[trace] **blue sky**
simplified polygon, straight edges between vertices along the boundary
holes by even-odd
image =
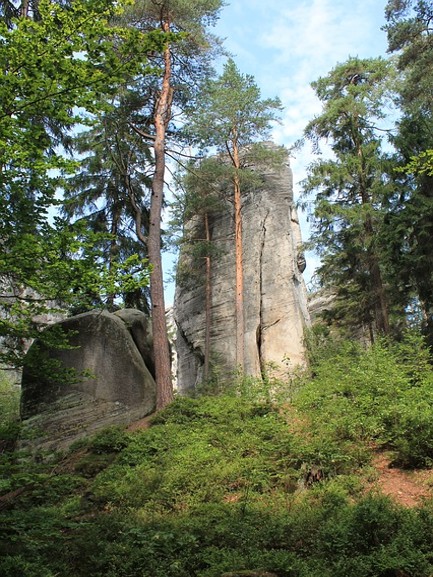
[[[253,75],[261,89],[263,97],[279,96],[284,106],[283,125],[276,133],[276,137],[283,144],[290,144],[299,138],[305,125],[320,109],[310,86],[312,81],[326,74],[339,62],[343,62],[350,56],[366,57],[382,55],[386,52],[386,34],[380,28],[385,23],[384,16],[385,0],[265,0],[233,0],[222,10],[220,20],[215,30],[218,36],[225,38],[224,45],[232,54],[241,72]]]
[[[264,98],[279,96],[284,107],[281,124],[274,128],[273,137],[276,142],[289,147],[301,137],[304,127],[320,110],[320,105],[310,86],[311,82],[326,74],[339,62],[345,61],[349,56],[370,57],[386,55],[386,33],[380,29],[385,24],[384,16],[385,0],[227,0],[227,5],[222,9],[219,21],[213,32],[225,39],[224,46],[232,55],[240,71],[254,76]],[[291,159],[295,188],[295,201],[299,195],[299,181],[305,177],[305,169],[312,159],[310,151],[304,150]],[[306,281],[310,279],[314,271],[314,259],[310,257],[307,262]],[[305,217],[301,217],[304,241],[309,233]],[[168,287],[166,299],[169,305],[172,300],[172,287]]]

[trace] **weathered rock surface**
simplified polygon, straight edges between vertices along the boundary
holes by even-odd
[[[327,312],[331,310],[335,302],[336,297],[336,293],[334,291],[327,289],[320,289],[309,296],[308,306],[312,323],[314,323],[321,320],[322,316]]]
[[[153,377],[155,377],[155,367],[153,349],[152,326],[150,318],[142,312],[136,309],[121,309],[113,313],[113,314],[119,317],[124,322],[132,337],[148,370],[149,370]]]
[[[126,425],[151,413],[155,407],[156,388],[154,380],[143,359],[142,352],[146,359],[148,352],[147,345],[148,337],[146,316],[138,311],[128,311],[117,315],[102,311],[81,314],[57,323],[54,327],[61,327],[68,335],[68,343],[74,348],[42,350],[43,355],[50,360],[60,361],[65,370],[72,369],[72,378],[67,382],[63,370],[50,374],[38,374],[37,365],[24,369],[22,384],[21,413],[24,431],[23,438],[33,437],[29,443],[34,447],[51,450],[64,449],[74,441],[109,425]],[[38,342],[32,345],[29,354],[36,354]]]
[[[245,373],[258,376],[269,363],[282,370],[304,363],[303,332],[309,321],[306,290],[301,271],[306,267],[301,250],[301,232],[293,198],[292,173],[288,163],[280,170],[262,170],[262,186],[242,194],[243,237],[245,345]],[[210,218],[210,227],[213,246],[218,255],[212,259],[212,294],[210,347],[212,364],[222,374],[236,370],[235,281],[235,261],[233,211],[232,204],[227,201],[220,212]],[[175,319],[177,324],[178,386],[180,390],[187,390],[195,387],[203,378],[205,328],[205,290],[203,278],[196,279],[184,274],[176,289],[175,304]],[[181,255],[180,265],[183,271],[194,270],[196,263],[188,262],[189,256]],[[192,222],[189,226],[200,226]]]

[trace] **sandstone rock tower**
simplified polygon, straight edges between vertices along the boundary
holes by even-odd
[[[293,199],[293,179],[288,160],[281,169],[261,169],[261,185],[242,193],[244,296],[245,337],[244,342],[245,373],[259,377],[267,366],[272,365],[283,371],[304,362],[303,332],[309,321],[306,290],[302,274],[306,264],[301,249],[301,233],[297,214]],[[212,290],[210,336],[210,361],[220,374],[228,374],[236,369],[235,267],[233,206],[227,199],[210,218],[209,226],[213,245],[217,254],[212,260],[211,281]],[[175,301],[175,319],[177,327],[178,387],[181,392],[192,389],[203,380],[205,333],[205,291],[204,280],[184,273],[177,283]],[[184,271],[194,270],[194,263],[187,261],[192,257],[181,253],[179,262]],[[199,227],[199,221],[187,223],[188,227]]]

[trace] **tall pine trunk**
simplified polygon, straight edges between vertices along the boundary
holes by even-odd
[[[372,280],[373,293],[375,313],[375,321],[378,332],[384,335],[389,334],[390,329],[389,324],[388,306],[385,294],[379,262],[375,254],[373,254],[370,261],[370,276]]]
[[[372,297],[372,304],[375,322],[375,328],[379,334],[389,334],[389,321],[388,306],[380,267],[379,258],[373,246],[375,233],[371,215],[367,212],[364,218],[364,224],[365,240],[367,247],[367,265],[370,282],[370,293]],[[364,206],[371,205],[372,201],[371,197],[368,191],[366,175],[366,165],[362,147],[357,137],[354,138],[357,147],[357,151],[360,164],[360,187],[361,201]],[[358,129],[358,123],[356,118],[356,125]],[[373,343],[374,336],[370,339]]]
[[[367,256],[368,262],[368,269],[371,286],[372,302],[374,311],[375,325],[378,333],[384,335],[388,334],[390,329],[389,322],[388,306],[378,257],[371,245],[374,235],[374,230],[371,218],[368,214],[364,223],[364,228],[367,236],[368,252]]]
[[[161,89],[156,103],[154,115],[155,138],[154,143],[155,170],[152,182],[152,188],[149,231],[147,244],[149,261],[152,267],[150,278],[150,291],[152,311],[153,349],[154,353],[157,394],[156,409],[161,409],[173,400],[173,389],[171,375],[171,362],[165,315],[164,290],[161,251],[161,217],[162,213],[165,170],[165,147],[166,133],[171,111],[172,89],[170,84],[171,80],[171,54],[169,44],[164,49],[164,71]],[[162,27],[165,33],[170,31],[169,22],[163,22]]]
[[[244,335],[245,331],[244,324],[244,289],[243,266],[243,243],[242,239],[241,188],[239,172],[240,166],[239,151],[237,142],[234,142],[233,151],[233,158],[235,171],[233,179],[234,193],[234,213],[235,235],[235,276],[236,280],[235,284],[236,318],[236,365],[243,371],[245,358],[244,349]]]
[[[115,265],[118,260],[118,254],[119,250],[118,245],[118,235],[119,223],[121,216],[121,208],[119,202],[115,201],[112,211],[112,220],[110,230],[110,234],[111,238],[109,244],[109,259],[108,266],[110,274],[114,272]],[[109,294],[107,297],[107,309],[112,312],[114,309],[115,294]]]
[[[29,16],[29,0],[24,0],[21,5],[20,10],[20,16],[24,18],[28,18]]]

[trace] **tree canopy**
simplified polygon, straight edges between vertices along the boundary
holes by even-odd
[[[187,133],[191,134],[191,139],[205,152],[210,149],[218,155],[213,162],[206,162],[206,167],[214,166],[215,180],[220,179],[221,190],[223,178],[230,183],[225,196],[233,203],[234,219],[235,271],[236,351],[236,362],[242,371],[244,367],[244,323],[244,287],[242,225],[242,189],[258,177],[253,169],[254,165],[266,162],[281,163],[283,158],[277,150],[269,148],[258,142],[268,137],[272,122],[277,120],[281,104],[278,98],[261,99],[260,90],[251,75],[243,75],[238,69],[234,61],[230,58],[225,65],[222,73],[218,78],[209,80],[204,86],[202,97],[194,108],[189,111]]]
[[[317,149],[324,140],[332,153],[329,159],[318,159],[309,167],[307,179],[304,183],[304,195],[316,193],[313,205],[313,229],[312,242],[323,258],[319,273],[325,282],[336,287],[338,303],[333,312],[339,317],[340,321],[354,327],[364,327],[373,340],[375,333],[389,333],[389,309],[383,275],[383,266],[378,235],[383,217],[382,209],[388,186],[384,174],[385,163],[380,140],[375,128],[383,116],[383,101],[386,95],[386,81],[389,75],[389,64],[382,59],[363,60],[352,58],[333,69],[330,74],[312,84],[322,104],[322,113],[310,122],[305,130],[305,135]]]
[[[103,285],[107,281],[106,266],[93,233],[80,226],[74,227],[54,215],[60,203],[58,195],[65,183],[65,176],[77,169],[77,159],[66,156],[71,144],[71,131],[77,126],[91,124],[98,110],[107,107],[107,98],[115,89],[125,74],[144,72],[148,67],[146,53],[151,50],[162,50],[164,43],[163,35],[142,33],[111,26],[112,18],[121,11],[121,5],[103,0],[74,2],[72,6],[63,6],[47,0],[42,0],[38,5],[37,19],[22,15],[10,22],[5,18],[0,24],[1,37],[0,68],[2,72],[0,116],[0,207],[1,243],[0,274],[2,290],[1,305],[1,333],[7,339],[12,339],[14,354],[16,345],[39,332],[36,318],[51,308],[61,308],[88,299],[90,294],[104,293]]]
[[[322,104],[322,113],[307,125],[305,135],[313,144],[313,150],[319,153],[319,144],[326,143],[331,152],[328,159],[319,158],[310,165],[304,187],[306,198],[311,199],[314,192],[312,213],[313,229],[311,243],[323,258],[318,274],[322,284],[336,291],[337,301],[331,315],[334,321],[353,327],[372,323],[379,332],[397,332],[414,323],[432,335],[432,260],[429,246],[432,235],[432,180],[431,83],[432,43],[431,29],[432,9],[430,3],[420,0],[389,0],[385,12],[390,58],[362,60],[354,58],[336,66],[327,76],[312,84]],[[390,98],[393,102],[393,115],[387,114]]]

